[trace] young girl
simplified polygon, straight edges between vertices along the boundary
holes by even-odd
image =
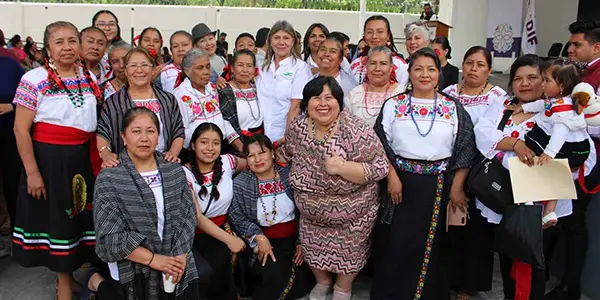
[[[194,246],[197,268],[201,270],[206,270],[206,263],[210,266],[211,272],[207,274],[200,272],[200,294],[206,299],[233,300],[237,299],[237,292],[232,271],[232,253],[238,253],[245,247],[245,243],[239,238],[232,234],[227,219],[227,213],[233,197],[233,175],[246,168],[246,160],[230,155],[221,155],[221,143],[224,135],[215,123],[202,123],[195,130],[191,138],[190,147],[192,154],[191,162],[183,168],[194,197],[198,218],[198,225],[194,242]]]
[[[586,129],[587,125],[578,103],[569,96],[575,87],[581,80],[581,68],[573,62],[560,58],[549,63],[543,70],[544,83],[543,87],[546,98],[519,106],[508,106],[516,113],[523,111],[528,113],[543,112],[544,116],[536,124],[532,130],[525,135],[525,144],[539,156],[538,164],[542,165],[555,158],[567,158],[571,168],[576,168],[582,165],[588,157],[590,151],[589,136]],[[551,200],[545,205],[543,222],[546,227],[556,225],[557,219],[555,212],[556,200]]]

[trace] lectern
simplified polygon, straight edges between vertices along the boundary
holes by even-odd
[[[430,40],[432,40],[438,37],[443,36],[448,38],[449,34],[449,29],[453,27],[451,26],[450,26],[440,21],[427,21],[426,24],[428,29],[430,33]]]

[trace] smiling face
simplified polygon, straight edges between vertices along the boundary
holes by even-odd
[[[541,98],[543,93],[543,80],[538,67],[532,66],[522,66],[516,70],[514,78],[511,84],[514,93],[517,99],[521,102],[528,102],[537,100]]]
[[[315,123],[321,126],[330,126],[335,120],[338,116],[340,112],[340,106],[338,101],[333,95],[329,86],[324,84],[321,94],[318,96],[314,96],[309,99],[307,106],[307,112],[309,117],[314,120]]]
[[[83,33],[81,37],[81,55],[83,59],[89,62],[99,62],[102,58],[106,50],[107,46],[107,42],[106,38],[102,33],[95,30],[88,30]]]
[[[196,41],[196,47],[202,50],[209,55],[211,55],[215,54],[216,50],[216,40],[214,35],[212,34],[208,34]]]
[[[475,87],[483,85],[487,80],[492,71],[487,62],[485,55],[480,51],[472,54],[467,57],[462,66],[463,74],[463,79],[466,85],[471,87]]]
[[[370,54],[368,58],[367,65],[367,76],[369,79],[369,83],[376,86],[382,86],[390,82],[390,78],[393,67],[391,60],[389,55],[383,52],[379,51],[375,51]]]
[[[126,75],[128,83],[133,86],[140,87],[150,86],[152,69],[152,64],[148,59],[146,55],[139,53],[133,53],[129,58],[126,68]]]
[[[269,42],[273,50],[276,57],[287,57],[291,55],[292,48],[294,45],[295,38],[293,36],[282,30],[279,30],[272,35]]]
[[[272,170],[274,166],[274,152],[269,149],[265,146],[261,146],[258,142],[248,145],[248,152],[247,157],[248,166],[253,173],[258,174],[264,174]]]
[[[111,65],[113,71],[117,79],[123,81],[127,80],[126,74],[125,69],[126,71],[124,60],[125,55],[126,55],[128,50],[127,50],[123,48],[117,48],[110,53],[109,58]]]
[[[252,38],[248,37],[241,37],[237,42],[235,46],[235,50],[237,51],[242,50],[248,50],[254,53],[256,53],[256,49],[255,42]]]
[[[322,42],[327,38],[324,32],[319,26],[315,26],[311,32],[309,36],[308,41],[311,52],[312,53],[317,53]]]
[[[367,45],[372,48],[379,46],[385,46],[389,39],[389,31],[386,22],[383,20],[373,20],[368,22],[366,26],[365,32],[364,39]]]
[[[437,86],[440,72],[433,58],[425,56],[418,56],[414,61],[412,67],[409,71],[410,80],[415,91],[421,94],[426,94],[430,93],[435,90]]]
[[[48,45],[46,45],[46,49],[50,58],[57,64],[64,66],[68,66],[74,64],[79,57],[80,51],[80,45],[78,32],[68,27],[58,27],[51,31],[48,40]]]
[[[337,41],[327,40],[322,42],[318,50],[318,56],[319,60],[318,64],[320,69],[327,70],[332,70],[339,69],[342,61],[342,49],[339,48]]]
[[[171,40],[171,50],[173,57],[173,61],[178,67],[182,61],[184,56],[188,51],[192,49],[192,41],[187,35],[183,34],[179,34],[174,36]]]
[[[256,68],[253,59],[250,55],[244,54],[239,54],[233,66],[233,70],[234,78],[238,83],[243,84],[247,84],[253,79]]]
[[[221,138],[217,132],[213,130],[208,130],[201,134],[200,135],[192,146],[192,149],[195,153],[197,159],[204,164],[211,164],[215,162],[219,156],[221,152]]]
[[[151,117],[146,114],[138,114],[121,135],[124,144],[130,157],[134,160],[146,160],[152,157],[158,143],[159,133],[157,126],[154,122]]]
[[[411,55],[417,51],[428,46],[429,43],[426,38],[421,31],[416,31],[416,32],[409,36],[406,40],[406,46],[407,52]]]
[[[111,14],[107,13],[103,13],[99,15],[98,16],[94,24],[94,27],[96,27],[100,29],[105,33],[106,37],[109,41],[111,41],[117,36],[118,30],[118,24],[116,20]]]
[[[141,47],[148,50],[152,49],[156,49],[156,53],[160,53],[162,46],[162,42],[161,38],[159,34],[156,30],[150,29],[145,32],[143,37],[141,37],[140,46]]]

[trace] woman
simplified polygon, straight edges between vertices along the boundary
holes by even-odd
[[[300,239],[306,261],[311,268],[318,282],[311,293],[311,299],[324,300],[333,283],[332,273],[338,275],[334,287],[334,300],[350,300],[353,280],[366,263],[370,253],[370,237],[377,218],[378,204],[377,182],[387,176],[388,164],[383,147],[373,131],[362,120],[344,111],[343,92],[334,78],[321,76],[310,81],[304,89],[301,107],[303,114],[292,122],[286,135],[285,158],[292,163],[290,182],[300,214]]]
[[[36,44],[34,43],[27,43],[24,48],[24,50],[32,63],[32,68],[37,68],[42,66],[43,62],[43,55],[42,51],[38,49]]]
[[[192,136],[190,143],[192,158],[191,162],[185,165],[184,169],[189,184],[192,189],[198,211],[198,229],[194,241],[194,249],[202,257],[195,260],[199,269],[202,269],[201,261],[206,261],[212,271],[200,279],[200,295],[211,299],[226,299],[233,300],[237,299],[237,292],[232,271],[232,253],[239,253],[245,246],[244,241],[233,235],[227,219],[227,215],[233,196],[233,176],[246,168],[246,161],[231,155],[221,155],[221,143],[224,135],[215,123],[202,123],[197,127]]]
[[[105,49],[109,49],[112,44],[123,41],[121,37],[119,22],[115,14],[108,10],[100,10],[93,16],[92,21],[92,26],[101,29],[104,33],[107,40]],[[100,61],[100,67],[102,68],[102,72],[106,74],[106,77],[110,79],[112,76],[112,68],[109,62],[108,52],[105,52],[102,57]]]
[[[506,98],[506,93],[502,88],[489,84],[489,77],[492,71],[492,58],[490,53],[486,48],[479,46],[473,46],[465,53],[462,66],[463,76],[463,83],[452,85],[444,89],[444,92],[459,100],[469,114],[474,125],[476,125],[489,108],[503,103]]]
[[[326,26],[320,23],[315,23],[310,25],[306,32],[304,38],[302,55],[304,60],[308,65],[311,68],[312,74],[316,74],[318,71],[318,51],[320,46],[323,41],[331,36],[329,31]]]
[[[322,76],[329,76],[335,78],[338,83],[342,88],[345,98],[351,90],[355,88],[358,84],[352,75],[344,71],[341,65],[344,59],[342,44],[335,38],[330,37],[321,43],[318,49],[317,55],[318,59],[318,71],[315,77]]]
[[[367,62],[367,81],[349,92],[346,104],[350,113],[357,116],[365,121],[369,127],[373,127],[384,103],[389,98],[404,92],[405,88],[391,79],[393,71],[393,54],[387,47],[380,46],[370,49]]]
[[[18,148],[25,170],[22,174],[13,237],[13,258],[21,265],[27,267],[45,266],[58,274],[58,300],[70,299],[73,286],[72,272],[93,258],[95,241],[92,212],[94,176],[92,162],[97,155],[92,135],[96,130],[98,96],[93,91],[98,88],[78,63],[80,49],[79,32],[75,26],[67,22],[56,22],[47,26],[44,32],[44,47],[48,55],[45,59],[45,67],[35,69],[25,74],[21,80],[13,102],[16,106],[14,129]]]
[[[139,42],[139,48],[145,49],[149,53],[152,58],[153,69],[152,74],[152,79],[154,83],[157,87],[162,89],[161,83],[163,83],[159,80],[159,76],[163,68],[165,63],[164,58],[161,54],[160,50],[161,50],[163,44],[163,40],[161,32],[156,28],[152,27],[148,27],[143,29],[140,35]]]
[[[388,19],[380,15],[376,15],[368,18],[365,23],[364,28],[364,41],[367,43],[363,50],[359,55],[351,64],[351,69],[355,78],[359,84],[363,84],[366,80],[367,72],[367,56],[369,49],[382,46],[389,48],[393,54],[394,75],[391,77],[403,87],[407,85],[408,80],[407,65],[405,61],[396,55],[397,51],[395,46],[393,37]]]
[[[111,44],[111,45],[108,51],[108,55],[110,63],[112,70],[113,78],[105,83],[104,88],[104,99],[107,99],[118,91],[122,88],[127,84],[126,67],[124,61],[125,55],[132,49],[131,45],[121,41]]]
[[[426,27],[418,21],[418,22],[407,24],[404,31],[406,39],[406,49],[410,57],[412,54],[421,49],[428,47],[430,42],[429,38],[430,34]]]
[[[173,93],[178,78],[181,72],[181,68],[180,66],[184,56],[193,47],[192,42],[192,36],[188,32],[180,30],[172,34],[170,38],[170,48],[173,55],[173,60],[163,68],[160,74],[160,78],[162,89],[167,92]]]
[[[184,57],[181,64],[182,75],[184,79],[181,83],[173,92],[183,119],[183,124],[185,128],[185,145],[190,145],[190,141],[193,133],[198,125],[205,122],[209,122],[217,124],[224,134],[225,138],[225,145],[231,144],[237,151],[241,152],[242,146],[239,135],[234,129],[229,121],[225,120],[221,112],[219,100],[215,85],[209,82],[211,68],[208,54],[199,49],[195,48],[187,53]]]
[[[223,73],[224,69],[227,64],[227,60],[222,56],[216,54],[217,48],[217,44],[216,35],[217,31],[213,31],[204,23],[198,23],[192,30],[192,34],[193,38],[194,46],[199,49],[206,53],[209,57],[210,62],[212,70],[217,74],[217,76]]]
[[[298,50],[299,41],[296,37],[295,31],[291,24],[286,21],[277,21],[269,32],[267,39],[267,48],[265,60],[256,79],[258,97],[261,101],[261,108],[263,112],[265,134],[277,146],[283,144],[287,126],[300,112],[300,102],[302,98],[302,90],[312,76],[309,66],[301,60]]]
[[[247,139],[244,144],[244,153],[248,160],[249,170],[242,171],[234,180],[234,196],[228,215],[231,223],[238,232],[243,236],[258,255],[258,259],[254,259],[253,270],[255,284],[252,299],[257,300],[290,299],[297,299],[307,294],[314,284],[314,278],[304,261],[303,250],[298,243],[297,222],[293,195],[289,182],[289,167],[282,167],[276,164],[274,148],[269,139],[263,135],[257,134]]]
[[[31,62],[28,57],[24,50],[24,44],[22,40],[20,35],[14,35],[9,41],[9,42],[12,46],[11,50],[14,54],[16,57],[18,62],[22,64],[22,66],[27,67],[25,68],[31,69],[32,67]]]
[[[103,170],[97,179],[94,194],[96,198],[94,209],[94,222],[98,240],[96,247],[96,252],[101,260],[109,264],[110,277],[106,277],[94,272],[86,284],[96,293],[96,299],[102,300],[141,299],[156,300],[165,298],[163,278],[177,284],[174,299],[198,299],[197,282],[198,276],[192,252],[192,242],[196,225],[196,213],[191,193],[186,180],[186,176],[180,165],[165,161],[161,154],[154,151],[159,143],[160,123],[155,113],[144,107],[138,107],[128,110],[124,116],[121,130],[121,136],[127,146],[119,155],[120,166]]]
[[[254,64],[257,66],[262,66],[264,63],[264,56],[256,55],[258,49],[256,46],[256,41],[254,36],[249,33],[245,32],[242,33],[236,38],[234,52],[242,50],[248,50],[252,52],[255,56],[256,63]]]
[[[371,299],[450,299],[450,292],[446,280],[446,269],[443,257],[445,251],[442,247],[447,204],[453,210],[466,211],[468,200],[463,190],[468,171],[475,160],[475,148],[472,124],[468,115],[460,104],[440,94],[436,90],[441,69],[439,58],[431,49],[425,48],[414,53],[409,64],[409,71],[412,88],[406,93],[386,101],[376,122],[375,129],[385,148],[389,161],[396,171],[387,176],[388,192],[384,194],[382,218],[383,225],[377,239],[381,242],[377,247],[381,252],[376,263],[374,281],[371,290]]]
[[[443,90],[447,87],[458,83],[459,76],[459,72],[458,68],[452,65],[448,61],[448,59],[451,59],[451,51],[452,49],[450,45],[447,37],[442,36],[432,40],[431,47],[438,56],[440,60],[442,68],[441,74],[442,78],[439,90]]]
[[[508,169],[508,158],[518,157],[524,164],[533,165],[534,152],[525,145],[524,138],[525,134],[533,128],[538,120],[544,114],[520,113],[511,115],[502,131],[497,129],[498,125],[504,114],[504,107],[502,103],[489,108],[485,115],[481,117],[475,129],[477,147],[484,156],[491,159],[495,157],[501,160],[504,167]],[[527,55],[517,58],[510,68],[509,85],[514,94],[513,102],[519,104],[535,101],[543,97],[542,87],[543,81],[540,66],[542,62],[540,58],[535,55]],[[505,299],[515,299],[515,294],[523,291],[515,288],[516,283],[511,276],[511,269],[513,269],[513,260],[500,254],[500,260]],[[525,288],[531,291],[524,291],[532,300],[544,299],[546,280],[546,272],[537,268],[531,268],[530,285]],[[477,200],[476,205],[488,222],[494,224],[499,224],[502,219],[502,215],[496,213]],[[559,219],[572,214],[572,205],[571,200],[559,200],[555,212]],[[547,251],[552,238],[553,230],[547,228],[544,232],[544,251]],[[590,158],[584,163],[585,177],[594,166],[595,154],[590,153]],[[573,175],[575,180],[577,177],[577,170]]]
[[[125,113],[133,107],[145,107],[151,110],[158,116],[160,123],[160,134],[156,151],[162,152],[166,161],[173,162],[179,162],[178,156],[184,144],[185,132],[180,112],[173,96],[155,87],[151,82],[152,63],[153,59],[146,50],[139,48],[132,48],[124,58],[125,70],[128,84],[106,100],[103,106],[98,123],[98,147],[103,167],[115,167],[120,163],[117,155],[124,147],[123,141],[120,137],[119,132]]]
[[[263,117],[257,93],[256,87],[252,82],[257,69],[255,63],[255,57],[254,53],[247,50],[239,50],[233,54],[231,62],[231,79],[225,88],[219,91],[220,106],[223,114],[223,118],[230,123],[240,137],[242,141],[256,133],[264,133]]]
[[[107,39],[103,31],[95,27],[87,27],[80,31],[81,43],[81,58],[90,72],[93,73],[98,84],[102,85],[112,77],[112,72],[102,67],[101,63],[102,58],[106,51],[107,45]]]

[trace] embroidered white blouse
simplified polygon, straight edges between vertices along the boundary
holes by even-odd
[[[173,63],[171,63],[167,65],[161,70],[160,77],[161,85],[163,90],[170,93],[173,93],[175,86],[176,81],[181,71],[180,67],[177,66]]]
[[[360,84],[364,83],[367,76],[367,56],[357,58],[350,64],[351,72],[355,77],[356,81]],[[392,62],[395,67],[396,77],[397,81],[401,86],[406,87],[408,83],[409,78],[408,71],[408,64],[402,59],[396,56],[392,56]]]
[[[241,130],[247,130],[251,129],[258,128],[263,125],[263,117],[259,102],[257,93],[256,88],[240,89],[236,89],[232,87],[236,100],[236,106],[238,118],[239,125]]]
[[[260,226],[267,227],[277,224],[292,221],[295,219],[295,207],[293,202],[287,195],[283,183],[279,178],[275,180],[263,181],[259,181],[259,197],[257,205],[257,219]],[[273,211],[277,211],[275,215],[273,215]]]
[[[458,86],[459,85],[455,84],[444,89],[444,92],[453,97],[457,98],[469,114],[473,124],[476,125],[482,115],[483,116],[489,107],[496,104],[503,103],[508,97],[506,93],[502,88],[495,86],[486,93],[481,95],[467,95],[463,94],[459,95]]]
[[[396,155],[406,159],[430,161],[436,161],[451,157],[454,144],[458,130],[458,119],[455,105],[453,101],[445,97],[438,98],[434,106],[434,99],[422,99],[403,94],[386,102],[382,112],[383,116],[382,123],[385,134],[390,146]]]
[[[216,124],[222,131],[226,140],[230,143],[240,137],[233,128],[229,121],[224,120],[223,116],[220,109],[218,96],[215,85],[209,82],[205,88],[205,94],[193,88],[190,81],[187,77],[173,92],[179,106],[185,129],[185,138],[184,147],[189,148],[190,139],[196,127],[202,123],[209,122]]]
[[[397,84],[386,92],[367,92],[366,90],[368,85],[366,83],[356,87],[350,91],[347,98],[345,98],[345,108],[351,113],[361,118],[367,123],[369,127],[373,127],[377,118],[386,99],[397,94],[404,92],[405,88],[404,86]]]

